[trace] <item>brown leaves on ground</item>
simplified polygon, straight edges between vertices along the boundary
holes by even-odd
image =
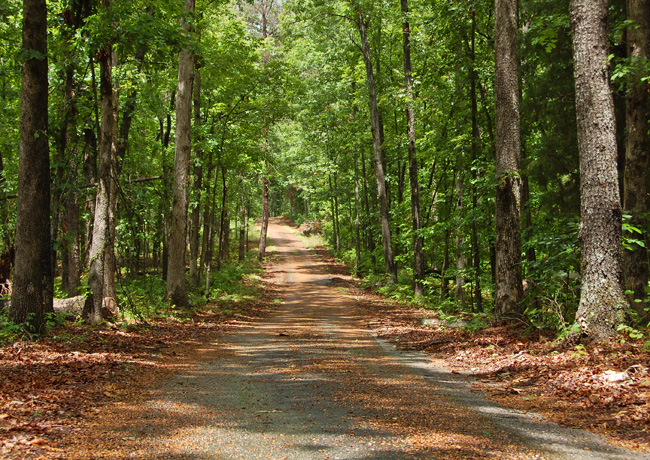
[[[0,458],[64,458],[65,449],[59,440],[82,430],[87,417],[100,415],[104,405],[130,396],[146,383],[176,369],[178,363],[203,343],[216,337],[219,332],[252,321],[263,314],[272,304],[268,301],[237,304],[237,313],[223,314],[218,305],[211,305],[199,311],[188,313],[183,319],[169,318],[126,327],[108,325],[93,329],[83,325],[69,324],[54,331],[49,336],[38,341],[22,341],[0,348]],[[276,295],[270,284],[263,298],[271,299]]]
[[[641,343],[625,337],[587,346],[567,347],[545,335],[522,335],[522,331],[509,327],[493,327],[473,332],[441,326],[435,321],[429,326],[422,326],[426,313],[405,307],[390,306],[364,292],[359,298],[372,314],[369,325],[380,337],[407,349],[427,351],[437,364],[476,379],[472,385],[503,405],[523,410],[533,410],[562,425],[589,430],[610,437],[614,442],[629,448],[650,452],[650,356]]]
[[[433,312],[398,304],[358,288],[354,282],[340,282],[368,310],[368,325],[381,338],[389,341],[404,349],[426,351],[437,365],[450,369],[454,372],[472,377],[473,387],[486,393],[488,397],[504,405],[522,410],[533,410],[562,425],[588,430],[609,437],[614,444],[650,453],[650,354],[641,340],[634,340],[624,335],[604,343],[566,347],[551,335],[541,330],[532,335],[512,327],[492,327],[472,332],[454,327],[444,327],[444,322],[438,320]],[[332,274],[342,274],[346,267],[336,263],[324,250],[318,250],[319,255],[333,264]],[[458,320],[454,326],[463,326],[463,320]]]

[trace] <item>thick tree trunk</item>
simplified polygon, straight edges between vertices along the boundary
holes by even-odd
[[[626,101],[626,131],[623,209],[632,216],[630,224],[640,229],[645,229],[647,221],[643,216],[647,211],[647,183],[649,159],[648,120],[650,113],[648,92],[650,88],[647,82],[640,81],[646,75],[639,69],[629,86]],[[629,303],[636,311],[641,320],[647,318],[646,288],[648,283],[649,272],[647,247],[634,244],[634,249],[623,251],[623,259],[625,290],[634,292],[628,296]],[[627,19],[632,22],[627,31],[627,48],[628,58],[642,70],[641,64],[647,62],[650,45],[650,5],[647,0],[627,0]],[[634,234],[627,235],[635,239],[644,238]],[[642,301],[637,303],[636,298]]]
[[[362,50],[366,71],[366,76],[369,94],[369,105],[371,120],[371,129],[372,133],[376,183],[377,183],[384,256],[386,279],[389,284],[397,282],[397,268],[394,261],[391,237],[388,198],[385,177],[383,143],[377,91],[373,69],[367,32],[367,23],[362,14],[357,10],[357,24],[360,35]]]
[[[91,293],[84,307],[83,316],[88,323],[95,324],[101,320],[103,300],[105,296],[104,288],[105,270],[105,254],[107,249],[109,236],[110,195],[111,185],[111,171],[115,149],[115,142],[114,135],[116,126],[113,91],[111,58],[112,59],[111,47],[109,44],[103,51],[100,58],[101,127],[99,147],[98,170],[98,184],[97,188],[91,245],[89,255],[89,266],[88,283]],[[110,8],[110,0],[102,0],[102,8]]]
[[[496,0],[495,6],[496,100],[496,171],[498,183],[496,190],[496,278],[494,315],[496,322],[520,317],[523,313],[523,293],[521,263],[520,204],[521,181],[519,176],[521,148],[520,131],[517,37],[518,27],[518,0]]]
[[[176,103],[176,126],[173,194],[171,228],[167,277],[167,290],[166,297],[172,304],[182,307],[190,306],[187,288],[185,270],[187,246],[188,188],[191,152],[192,86],[193,85],[194,57],[188,50],[181,50],[179,54],[179,64]],[[185,0],[185,10],[190,13],[194,11],[195,5],[194,0]],[[181,19],[181,26],[185,33],[189,33],[190,25]]]
[[[408,99],[408,105],[406,110],[407,120],[409,171],[411,199],[412,227],[413,231],[414,275],[414,292],[416,297],[421,298],[424,293],[423,281],[424,277],[424,257],[423,253],[424,239],[420,232],[421,226],[419,188],[418,165],[416,156],[415,113],[414,109],[411,55],[410,36],[410,26],[407,15],[409,11],[408,0],[401,0],[401,9],[405,19],[403,25],[403,47],[405,82],[405,89]]]
[[[28,58],[23,62],[22,73],[18,188],[15,243],[16,253],[12,300],[9,315],[10,319],[17,324],[28,323],[36,332],[41,332],[45,324],[46,314],[53,311],[53,282],[51,256],[50,211],[50,167],[48,135],[48,71],[47,48],[47,12],[45,0],[24,0],[23,44],[22,48]]]
[[[623,323],[625,311],[628,305],[621,284],[621,223],[622,215],[619,197],[617,166],[617,152],[613,100],[609,82],[607,18],[607,0],[571,0],[571,18],[576,96],[576,109],[580,158],[581,188],[581,218],[580,237],[582,245],[582,280],[581,297],[576,319],[584,335],[598,340],[615,334],[617,326]]]

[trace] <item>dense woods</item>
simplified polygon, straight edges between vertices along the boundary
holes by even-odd
[[[211,279],[220,271],[239,264],[248,256],[249,234],[262,232],[257,257],[265,258],[268,216],[284,216],[322,231],[334,254],[379,292],[446,312],[465,312],[475,326],[506,321],[524,328],[551,329],[573,340],[609,337],[625,324],[642,330],[648,323],[646,293],[648,278],[647,232],[649,28],[647,2],[635,0],[486,1],[253,0],[247,1],[164,0],[158,2],[106,0],[1,0],[0,96],[4,112],[0,125],[0,254],[12,273],[1,273],[4,297],[12,299],[2,316],[41,332],[52,315],[52,297],[85,296],[84,320],[95,324],[118,307],[132,317],[171,304],[184,308],[220,296]]]

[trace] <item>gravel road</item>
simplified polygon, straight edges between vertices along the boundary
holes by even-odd
[[[324,264],[306,248],[294,231],[273,221],[268,232],[280,259],[279,274],[284,280],[287,294],[280,308],[263,321],[223,336],[205,352],[209,355],[152,388],[148,397],[136,404],[124,404],[115,408],[112,426],[104,426],[92,458],[185,459],[467,459],[490,458],[608,459],[649,458],[607,445],[593,435],[540,422],[533,416],[500,408],[468,390],[465,380],[431,365],[424,354],[398,352],[390,345],[377,340],[366,327],[362,313],[354,300],[340,292]]]

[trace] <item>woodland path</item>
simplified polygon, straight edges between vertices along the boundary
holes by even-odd
[[[266,319],[222,336],[217,343],[202,351],[202,357],[169,379],[156,383],[142,400],[111,407],[110,424],[93,430],[96,441],[91,453],[79,454],[84,458],[185,459],[408,459],[541,458],[647,458],[640,454],[625,451],[603,444],[591,434],[538,423],[528,415],[503,410],[464,389],[464,383],[446,372],[432,368],[422,354],[396,352],[393,347],[372,337],[356,301],[338,290],[327,266],[308,250],[294,230],[273,220],[268,232],[280,260],[276,273],[284,280],[286,294],[283,304]]]

